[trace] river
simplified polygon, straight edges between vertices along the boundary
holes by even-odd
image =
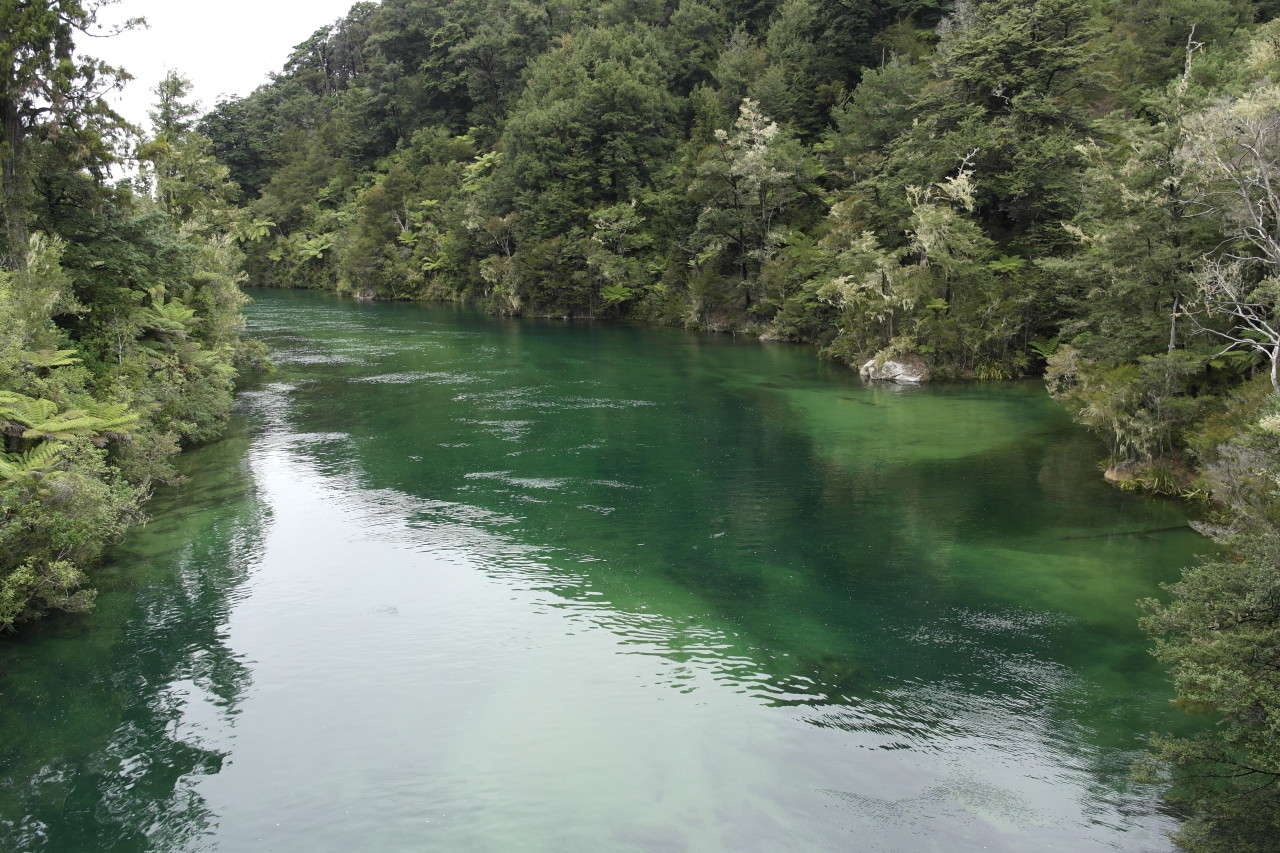
[[[1205,548],[1173,503],[1117,493],[1100,481],[1097,446],[1033,383],[871,387],[802,347],[623,325],[500,320],[453,307],[356,303],[313,292],[266,292],[249,309],[251,329],[274,348],[277,372],[241,395],[230,436],[181,460],[190,482],[155,497],[152,520],[112,552],[93,614],[52,619],[0,644],[0,849],[19,851],[633,851],[637,853],[787,851],[1166,851],[1174,818],[1128,772],[1147,732],[1188,727],[1136,624],[1136,606]]]

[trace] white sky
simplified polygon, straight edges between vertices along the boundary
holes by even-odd
[[[269,72],[280,71],[292,49],[321,27],[345,15],[355,0],[190,0],[124,0],[100,13],[101,22],[108,24],[134,17],[146,17],[149,26],[109,38],[80,38],[77,43],[80,52],[122,67],[135,76],[115,103],[124,117],[148,130],[147,113],[154,99],[152,90],[169,69],[178,71],[193,82],[193,96],[205,111],[213,107],[220,95],[245,95],[266,81]]]

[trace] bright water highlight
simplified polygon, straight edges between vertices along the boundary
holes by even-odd
[[[260,292],[250,323],[275,349],[279,372],[243,396],[233,436],[183,460],[191,482],[153,502],[154,520],[115,551],[95,614],[54,620],[0,646],[0,849],[43,851],[769,851],[1167,851],[1172,818],[1127,773],[1146,733],[1189,725],[1146,650],[1134,607],[1205,547],[1172,504],[1112,492],[1092,464],[1101,453],[1034,384],[872,388],[803,348],[624,326],[503,321],[449,308],[344,302],[320,293]]]

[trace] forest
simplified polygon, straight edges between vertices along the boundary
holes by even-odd
[[[201,117],[177,73],[160,85],[149,133],[130,128],[102,99],[128,75],[76,53],[75,40],[96,22],[93,0],[4,1],[0,13],[4,247],[0,286],[0,478],[0,626],[92,603],[87,573],[104,547],[141,516],[146,495],[174,477],[167,460],[184,446],[215,438],[228,417],[236,375],[262,365],[264,352],[241,338],[241,285],[329,289],[360,299],[465,301],[500,315],[632,320],[811,344],[818,356],[851,366],[917,358],[937,380],[994,381],[1043,376],[1050,393],[1105,444],[1108,480],[1194,503],[1224,555],[1188,570],[1144,620],[1185,708],[1218,723],[1196,738],[1156,738],[1147,777],[1166,780],[1188,819],[1175,840],[1185,851],[1269,851],[1280,830],[1280,26],[1277,3],[1240,0],[611,0],[387,0],[362,3],[300,44],[281,71],[248,97],[222,101]],[[113,182],[108,168],[123,158],[138,165],[136,177]]]
[[[106,96],[129,78],[125,72],[76,53],[76,40],[95,28],[98,4],[90,2],[0,3],[0,49],[6,58],[0,84],[3,243],[0,247],[0,422],[5,440],[0,462],[0,631],[53,610],[78,611],[91,607],[95,591],[87,577],[104,548],[145,517],[142,505],[157,486],[177,482],[170,460],[181,448],[218,437],[230,413],[235,376],[265,364],[263,347],[241,339],[244,271],[235,231],[243,216],[233,204],[239,192],[194,127],[195,110],[186,99],[187,84],[175,74],[157,89],[153,133],[143,137],[108,106]],[[128,157],[139,166],[133,178],[112,182],[109,169]]]

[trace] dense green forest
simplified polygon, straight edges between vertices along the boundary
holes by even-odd
[[[176,481],[168,460],[184,446],[218,436],[230,412],[234,379],[240,369],[262,363],[261,349],[241,340],[242,256],[233,232],[243,216],[232,204],[238,192],[193,126],[196,110],[186,101],[187,83],[175,74],[157,88],[153,134],[144,139],[107,105],[106,98],[128,75],[76,52],[76,38],[96,28],[97,2],[14,2],[0,2],[0,48],[5,58],[0,87],[2,193],[0,205],[0,426],[0,632],[52,609],[79,611],[91,605],[94,593],[86,575],[104,549],[143,516],[142,505],[155,486]],[[126,156],[139,158],[136,178],[112,182],[108,169]]]
[[[507,315],[624,318],[811,343],[823,357],[855,366],[902,358],[925,364],[936,379],[998,380],[1043,375],[1052,394],[1106,442],[1108,476],[1120,484],[1202,501],[1225,555],[1186,572],[1166,603],[1148,602],[1147,626],[1187,708],[1218,722],[1199,739],[1158,739],[1150,774],[1170,773],[1188,818],[1177,843],[1191,851],[1272,850],[1280,826],[1280,324],[1280,7],[1246,0],[612,0],[387,0],[361,3],[298,46],[281,72],[247,98],[224,101],[198,120],[180,75],[159,86],[151,133],[142,141],[102,100],[127,75],[75,53],[75,39],[96,23],[94,0],[0,1],[3,256],[0,271],[0,508],[0,628],[49,610],[89,606],[85,569],[132,520],[152,487],[174,479],[166,460],[182,446],[215,437],[228,414],[235,375],[262,355],[240,339],[240,283],[332,289],[361,298],[458,300]],[[124,154],[141,166],[136,178],[112,183],[107,169]]]
[[[974,2],[787,0],[783,2],[390,1],[362,4],[297,47],[282,72],[247,98],[222,102],[199,123],[244,196],[247,264],[254,281],[275,286],[330,288],[364,298],[461,300],[510,316],[619,317],[814,343],[822,355],[854,366],[903,356],[925,362],[934,378],[1002,379],[1047,373],[1053,393],[1108,442],[1112,477],[1129,486],[1193,494],[1220,438],[1259,413],[1268,372],[1276,389],[1280,334],[1271,322],[1280,249],[1273,120],[1279,109],[1280,34],[1270,4],[1217,0]]]

